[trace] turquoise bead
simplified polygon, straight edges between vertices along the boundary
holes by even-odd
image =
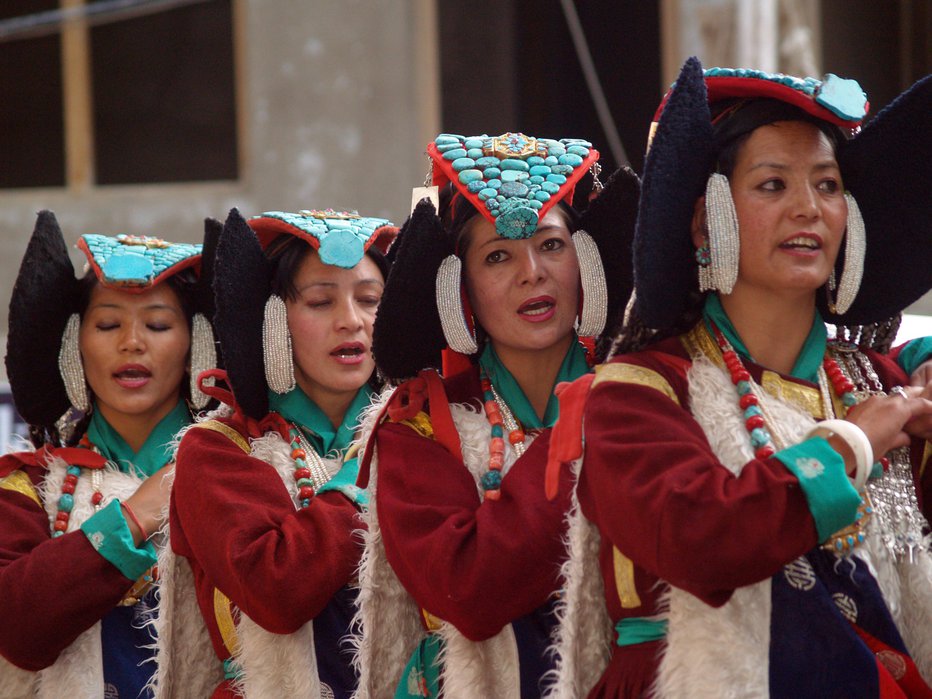
[[[467,185],[471,182],[482,179],[482,172],[476,169],[468,169],[460,172],[459,175],[459,181],[463,184]]]
[[[757,405],[752,405],[745,409],[744,414],[744,418],[748,419],[754,416],[762,415],[761,408]]]
[[[858,399],[852,392],[847,392],[842,395],[842,400],[843,404],[847,407],[852,407],[858,403]]]
[[[462,148],[454,148],[443,152],[443,158],[450,161],[457,160],[455,159],[466,157],[467,151]]]
[[[77,466],[67,466],[66,472],[68,475],[77,476],[81,476],[81,468]]]
[[[545,165],[534,165],[529,168],[529,174],[532,176],[545,176],[551,173],[550,167]]]
[[[500,488],[502,480],[501,472],[497,470],[489,470],[483,474],[480,480],[484,490],[494,490]]]
[[[544,202],[548,202],[551,196],[548,192],[542,190],[534,193],[534,197],[537,201]]]
[[[573,174],[573,167],[569,165],[563,164],[559,164],[551,166],[551,170],[553,174],[568,175]]]
[[[495,179],[499,178],[502,172],[500,168],[496,167],[486,167],[483,172],[484,176],[488,179]]]
[[[574,154],[580,156],[584,158],[589,155],[589,149],[583,146],[579,145],[571,145],[567,147],[567,154]]]
[[[484,156],[476,159],[476,163],[477,167],[485,168],[488,167],[499,167],[500,161],[497,157],[491,156]]]
[[[543,177],[535,175],[528,177],[528,183],[540,185],[545,181]]]
[[[498,195],[497,193],[496,199],[499,203],[504,202],[506,199],[505,195],[501,193],[501,191],[500,190]]]
[[[68,513],[72,511],[74,504],[74,499],[72,494],[65,493],[61,495],[58,501],[58,510]]]
[[[501,174],[501,180],[504,182],[514,182],[520,179],[520,175],[523,174],[516,170],[503,170]]]
[[[469,157],[464,157],[456,159],[452,162],[452,166],[455,171],[460,172],[464,170],[471,169],[475,168],[475,160]]]
[[[543,203],[535,199],[527,201],[527,205],[532,209],[537,210],[542,209]]]
[[[554,156],[549,156],[544,159],[544,165],[552,166],[559,164],[558,158]]]
[[[436,137],[434,142],[438,147],[441,145],[455,143],[460,143],[460,139],[458,137],[451,135],[440,135]]]
[[[570,153],[566,153],[558,158],[559,162],[564,165],[568,165],[572,167],[577,167],[581,165],[584,160],[578,155]]]
[[[484,181],[480,179],[468,183],[467,190],[471,193],[477,193],[483,189],[487,185]]]
[[[745,395],[751,392],[751,387],[749,381],[739,381],[736,386],[737,393],[741,396]]]
[[[765,429],[757,427],[751,431],[750,436],[752,444],[755,448],[759,448],[768,444],[771,438],[768,432]]]
[[[462,149],[461,144],[455,142],[453,143],[449,143],[437,146],[438,152],[443,153],[447,152],[454,149]]]
[[[486,182],[487,187],[491,188],[496,190],[501,187],[502,181],[497,178],[493,178]]]
[[[471,158],[477,159],[483,157],[483,152],[481,148],[473,148],[467,147],[467,156]]]
[[[503,437],[503,429],[501,424],[496,424],[491,427],[491,435],[494,439],[494,437]]]
[[[564,146],[556,144],[548,148],[548,155],[558,157],[564,155],[566,151]]]
[[[544,182],[541,186],[542,190],[551,194],[555,194],[560,190],[560,186],[552,182]]]
[[[539,156],[529,156],[526,161],[529,166],[533,166],[540,165],[544,164],[544,159]]]
[[[550,174],[546,176],[547,181],[560,185],[564,184],[567,179],[565,175],[561,174]]]
[[[464,146],[469,149],[481,149],[484,143],[483,139],[479,138],[469,138],[464,141]]]
[[[502,170],[515,170],[525,172],[529,171],[529,166],[525,161],[517,159],[506,159],[502,161],[501,166]]]
[[[497,195],[497,190],[490,187],[482,188],[478,193],[480,200],[484,201],[488,199]]]
[[[295,482],[298,488],[305,487],[314,487],[314,481],[308,478],[302,478]]]
[[[489,198],[485,203],[487,208],[492,212],[497,211],[499,207],[499,203],[496,198]]]

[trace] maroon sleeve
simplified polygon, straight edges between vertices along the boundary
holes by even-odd
[[[354,574],[362,550],[354,531],[362,527],[355,506],[340,493],[328,492],[314,497],[308,507],[297,510],[278,473],[268,464],[246,454],[225,435],[206,429],[189,429],[179,447],[172,497],[173,521],[179,522],[194,558],[212,583],[257,624],[274,633],[291,633],[319,614],[336,592],[348,583]]]
[[[700,426],[689,413],[664,393],[646,385],[605,381],[593,388],[585,410],[585,459],[579,483],[579,498],[584,512],[620,551],[646,570],[716,606],[726,602],[735,588],[765,579],[818,543],[815,525],[797,480],[776,458],[749,461],[738,478],[717,460]],[[662,366],[650,366],[676,387],[681,405],[686,403],[685,378]]]
[[[544,430],[503,478],[500,500],[480,500],[475,481],[462,462],[434,441],[401,424],[386,423],[376,432],[379,472],[377,494],[378,517],[387,558],[403,585],[423,608],[457,627],[466,637],[477,642],[494,636],[507,624],[542,605],[558,587],[558,573],[564,554],[562,538],[571,485],[568,474],[563,474],[559,498],[550,503],[544,495],[544,473],[551,430]]]
[[[36,502],[22,493],[0,488],[0,620],[0,654],[12,663],[26,670],[37,671],[52,665],[61,652],[116,605],[132,584],[119,570],[99,554],[80,530],[51,539],[47,513]],[[34,484],[42,478],[29,468]]]

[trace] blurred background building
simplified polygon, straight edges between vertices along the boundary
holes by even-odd
[[[424,146],[436,132],[499,133],[518,128],[532,135],[586,137],[601,150],[606,172],[625,162],[640,171],[649,123],[660,97],[688,55],[698,55],[706,66],[737,66],[818,76],[828,71],[858,79],[869,95],[874,113],[932,68],[932,0],[463,0],[3,0],[0,4],[0,299],[0,339],[5,347],[6,303],[38,209],[54,209],[69,243],[84,233],[136,233],[197,242],[207,215],[222,219],[233,205],[249,216],[269,209],[349,208],[402,223],[410,207],[410,188],[422,182],[428,166]],[[929,296],[909,310],[932,315]]]

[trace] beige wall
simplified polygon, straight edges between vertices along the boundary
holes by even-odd
[[[83,190],[40,189],[0,191],[0,328],[7,329],[7,305],[19,264],[33,226],[36,210],[54,210],[70,245],[80,234],[132,232],[191,242],[199,240],[206,215],[223,218],[233,205],[248,215],[271,209],[332,208],[358,209],[364,215],[388,217],[400,225],[410,205],[410,187],[422,183],[427,167],[423,148],[438,130],[439,118],[434,0],[234,0],[237,41],[241,176],[238,182],[96,187]]]

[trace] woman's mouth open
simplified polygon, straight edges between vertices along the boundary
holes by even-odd
[[[555,313],[556,300],[548,296],[531,298],[521,305],[517,311],[519,315],[525,320],[536,323],[546,321],[553,317]]]
[[[143,366],[136,364],[120,366],[113,374],[114,379],[119,386],[128,389],[137,389],[146,385],[152,379],[152,372]]]
[[[338,363],[348,365],[356,365],[361,363],[365,360],[366,352],[365,346],[359,342],[343,343],[332,350],[330,354]]]

